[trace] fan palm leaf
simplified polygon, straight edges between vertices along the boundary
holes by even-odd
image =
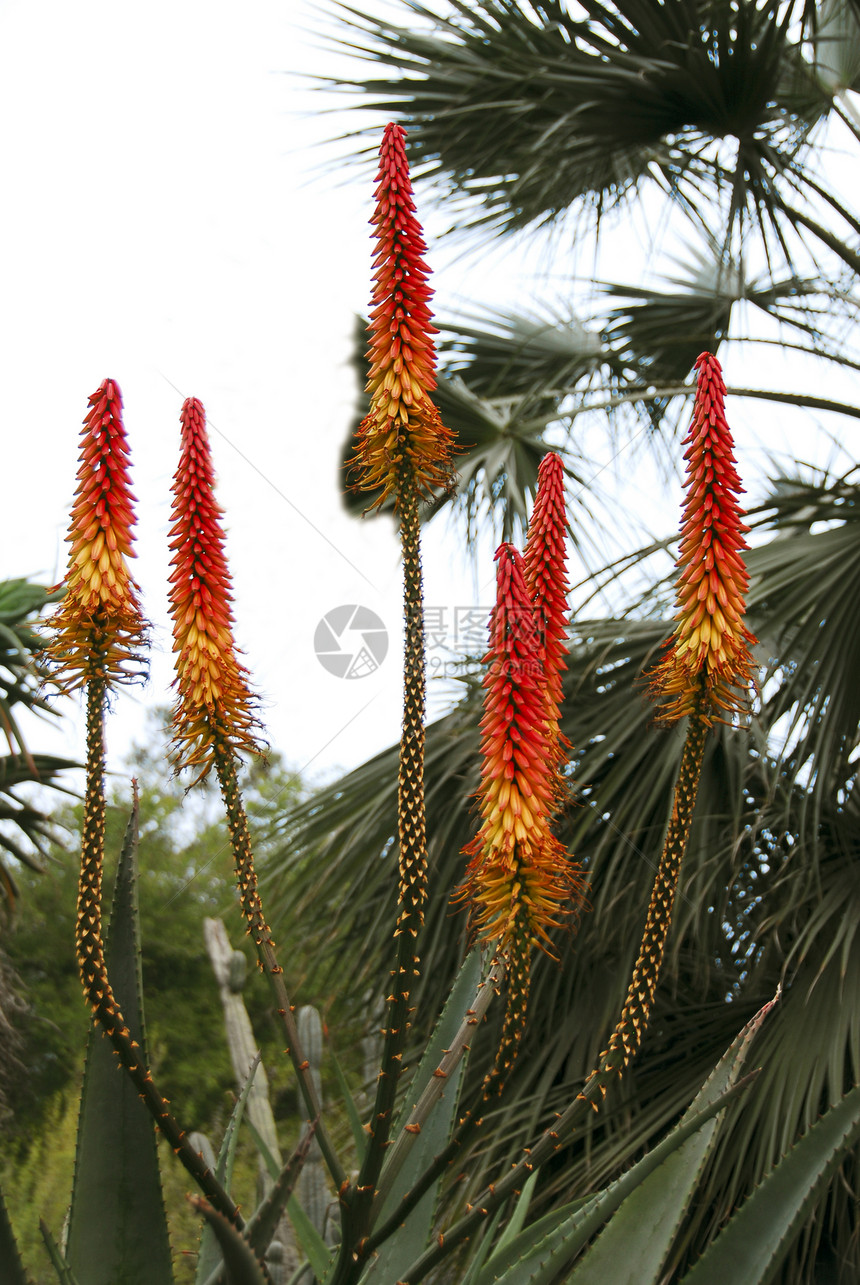
[[[774,537],[751,552],[749,563],[752,581],[749,603],[770,650],[763,690],[767,722],[781,731],[780,762],[790,782],[802,782],[805,803],[803,833],[818,826],[822,807],[849,787],[856,768],[854,761],[860,717],[860,503],[860,478],[856,469],[842,478],[779,479],[760,522]]]
[[[49,715],[56,713],[42,689],[42,675],[34,658],[42,646],[36,627],[36,618],[45,607],[61,596],[25,579],[0,581],[0,727],[7,743],[8,753],[0,758],[0,901],[8,911],[14,908],[18,895],[13,866],[18,862],[40,870],[47,843],[55,834],[49,815],[20,795],[20,787],[35,784],[62,789],[62,772],[76,766],[72,761],[53,756],[31,754],[21,726],[20,715],[25,712]]]

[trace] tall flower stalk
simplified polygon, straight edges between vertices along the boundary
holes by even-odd
[[[449,1142],[415,1184],[386,1223],[373,1229],[371,1247],[383,1241],[475,1135],[482,1122],[481,1111],[490,1097],[501,1092],[518,1053],[527,1018],[532,958],[535,947],[553,956],[551,931],[575,924],[587,900],[582,867],[569,858],[552,831],[552,817],[568,794],[563,769],[568,743],[559,730],[567,621],[566,528],[562,460],[552,453],[544,457],[538,472],[538,488],[523,558],[509,542],[497,549],[497,593],[489,624],[489,645],[485,660],[481,782],[478,791],[481,827],[463,852],[470,858],[457,900],[469,902],[472,930],[492,958],[488,983],[504,975],[505,1003],[501,1036],[492,1068],[484,1078],[477,1106],[462,1112]]]
[[[118,385],[108,378],[91,397],[82,435],[78,481],[67,540],[70,545],[63,603],[54,617],[47,655],[65,691],[86,687],[86,789],[76,929],[77,960],[85,993],[95,1014],[115,1017],[115,1005],[104,965],[101,919],[102,882],[104,861],[105,775],[104,713],[108,688],[142,675],[139,653],[147,635],[139,600],[139,590],[128,569],[128,559],[133,556],[134,513],[129,471],[129,451],[122,416],[122,399]]]
[[[306,1107],[312,1119],[320,1115],[320,1102],[301,1047],[291,1004],[259,892],[249,827],[236,772],[241,753],[260,753],[257,704],[233,637],[232,583],[225,552],[225,535],[214,491],[215,479],[203,405],[197,398],[187,398],[181,410],[181,451],[173,485],[170,594],[177,695],[173,713],[174,755],[177,770],[193,769],[199,782],[213,766],[218,779],[227,818],[241,909],[263,970],[271,984]],[[316,1136],[334,1178],[339,1182],[345,1177],[325,1129],[318,1124]]]
[[[405,147],[406,130],[393,122],[386,126],[380,148],[372,226],[376,244],[368,346],[370,409],[358,429],[354,463],[360,489],[377,492],[371,508],[391,499],[399,519],[404,582],[404,705],[398,776],[398,843],[399,893],[395,959],[386,1007],[382,1060],[374,1106],[369,1125],[370,1140],[357,1181],[341,1194],[345,1242],[360,1243],[368,1224],[374,1191],[389,1138],[402,1056],[410,1023],[409,997],[418,974],[416,939],[421,928],[427,889],[427,869],[424,782],[425,660],[419,506],[424,497],[450,485],[452,440],[430,395],[436,385],[436,361],[424,238],[416,213]],[[343,1260],[333,1285],[348,1278],[354,1267]]]
[[[705,352],[696,360],[697,388],[691,426],[685,439],[686,479],[676,593],[676,626],[651,677],[651,696],[658,702],[661,722],[669,725],[688,719],[670,819],[646,917],[642,940],[621,1016],[585,1092],[605,1094],[609,1080],[622,1072],[637,1051],[650,1015],[662,965],[682,861],[688,842],[708,731],[715,721],[725,721],[748,712],[752,668],[751,646],[756,640],[743,623],[748,577],[743,560],[746,527],[737,497],[743,490],[736,468],[732,435],[725,417],[725,386],[717,357]]]
[[[46,655],[65,691],[86,687],[86,780],[75,941],[77,961],[86,1000],[156,1122],[179,1157],[214,1205],[231,1221],[243,1225],[237,1208],[190,1144],[155,1085],[118,1005],[106,970],[102,925],[102,892],[105,846],[105,759],[104,719],[107,694],[113,687],[144,675],[139,655],[148,630],[141,611],[138,588],[127,566],[133,552],[134,513],[129,471],[129,450],[122,415],[122,397],[117,383],[107,378],[91,397],[83,428],[78,481],[67,539],[70,547],[63,602],[53,619]]]

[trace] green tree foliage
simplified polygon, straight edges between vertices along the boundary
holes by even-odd
[[[238,948],[244,948],[236,910],[230,852],[224,822],[218,816],[212,790],[186,797],[182,784],[171,778],[155,735],[151,743],[137,750],[128,768],[139,779],[141,828],[140,897],[143,944],[143,969],[151,1047],[168,1095],[184,1103],[194,1128],[208,1129],[222,1108],[233,1078],[225,1043],[221,1007],[202,932],[203,916],[223,916]],[[20,1027],[23,1042],[19,1053],[29,1072],[17,1080],[13,1098],[14,1124],[9,1124],[9,1138],[26,1140],[39,1125],[41,1110],[80,1075],[80,1057],[88,1022],[73,954],[77,864],[74,853],[54,846],[50,871],[45,877],[29,871],[21,875],[29,909],[8,941],[10,959],[21,974],[28,1011]],[[255,763],[247,770],[247,802],[255,833],[261,837],[269,830],[271,816],[300,797],[302,785],[275,755],[268,764]],[[108,851],[116,860],[128,816],[129,788],[117,782],[110,793]],[[263,986],[257,984],[250,947],[247,1001],[261,1039],[275,1039]],[[80,828],[80,804],[59,812],[58,817],[73,834]],[[186,1037],[191,1027],[197,1035],[193,1050]]]

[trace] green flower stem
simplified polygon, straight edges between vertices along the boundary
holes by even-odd
[[[269,980],[286,1036],[288,1054],[294,1067],[303,1101],[316,1130],[315,1135],[335,1186],[340,1189],[346,1180],[346,1175],[321,1119],[321,1106],[308,1062],[302,1050],[293,1008],[284,981],[283,971],[278,962],[270,929],[266,920],[258,888],[249,827],[238,784],[235,758],[228,739],[223,733],[215,736],[213,756],[226,813],[242,912],[247,924],[247,933],[253,938],[261,968]]]
[[[369,1124],[369,1143],[358,1179],[341,1193],[343,1234],[342,1251],[331,1285],[343,1285],[358,1278],[364,1259],[374,1197],[389,1139],[403,1053],[410,1024],[409,998],[419,972],[415,944],[422,922],[427,883],[424,777],[425,676],[422,573],[420,555],[419,495],[412,466],[403,462],[399,474],[398,501],[400,512],[400,533],[404,575],[404,707],[398,781],[399,909],[395,929],[396,950],[391,986],[386,1002],[383,1049],[375,1100]]]
[[[239,1230],[245,1225],[239,1210],[198,1153],[194,1150],[157,1089],[148,1068],[141,1061],[139,1045],[133,1040],[112,991],[105,964],[101,922],[102,883],[104,864],[105,806],[105,757],[103,724],[106,683],[104,672],[97,665],[97,651],[87,689],[86,742],[87,748],[85,801],[76,928],[76,954],[85,996],[95,1020],[103,1029],[158,1127],[165,1136],[184,1167],[212,1205]]]
[[[674,792],[673,809],[653,887],[640,948],[620,1018],[597,1068],[590,1077],[586,1087],[596,1078],[602,1097],[612,1077],[619,1076],[638,1051],[649,1017],[660,975],[682,860],[687,848],[707,737],[710,725],[704,714],[706,697],[703,691],[689,721]]]

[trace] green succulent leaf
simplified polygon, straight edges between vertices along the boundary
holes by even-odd
[[[505,1208],[498,1209],[484,1235],[482,1240],[470,1262],[468,1271],[462,1285],[478,1285],[484,1266],[490,1256],[500,1255],[522,1231],[540,1171],[536,1169],[527,1180],[522,1190],[517,1197],[513,1210],[496,1244],[492,1244],[502,1220]]]
[[[749,1044],[772,1007],[770,1002],[744,1028],[701,1089],[681,1121],[662,1142],[618,1180],[589,1200],[579,1201],[548,1214],[491,1255],[476,1285],[550,1285],[593,1235],[605,1226],[605,1230],[567,1280],[578,1283],[630,1281],[640,1285],[659,1279],[659,1266],[671,1247],[677,1225],[687,1205],[715,1133],[722,1108],[749,1081],[737,1082]],[[634,1274],[625,1277],[625,1263]]]
[[[215,1170],[216,1177],[223,1188],[229,1192],[238,1140],[239,1128],[256,1071],[260,1063],[259,1052],[251,1063],[245,1082],[235,1103],[220,1147]],[[217,1268],[221,1260],[219,1241],[211,1224],[207,1220],[202,1233],[195,1278],[196,1285],[202,1285]]]
[[[620,1179],[590,1199],[574,1201],[545,1215],[514,1238],[504,1249],[493,1254],[477,1279],[477,1285],[549,1285],[557,1280],[559,1272],[605,1224],[631,1193],[663,1164],[666,1159],[748,1087],[751,1077],[747,1077],[680,1125]]]
[[[477,1285],[479,1277],[493,1247],[493,1241],[503,1216],[504,1210],[499,1208],[493,1216],[488,1227],[485,1229],[482,1240],[476,1244],[473,1254],[470,1259],[467,1271],[461,1285]]]
[[[153,1125],[130,1079],[117,1071],[116,1060],[108,1042],[94,1026],[90,1029],[79,1119],[78,1139],[66,1256],[71,1268],[90,1285],[166,1285],[174,1280]],[[105,952],[108,975],[131,1034],[146,1058],[141,977],[137,882],[138,811],[136,792],[117,870],[113,906]]]
[[[189,1201],[203,1217],[216,1238],[225,1265],[227,1285],[272,1285],[264,1267],[242,1234],[205,1200],[201,1197],[189,1196]]]
[[[523,1229],[533,1193],[538,1177],[537,1170],[530,1175],[518,1197],[512,1213],[496,1247],[496,1253],[505,1250]]]
[[[23,1267],[4,1199],[0,1190],[0,1279],[10,1285],[29,1285],[28,1279]]]
[[[663,1266],[670,1253],[679,1228],[691,1204],[716,1137],[721,1117],[716,1115],[705,1123],[626,1199],[570,1277],[571,1285],[593,1285],[606,1279],[608,1270],[619,1285],[656,1285],[663,1277]],[[682,1119],[679,1128],[710,1106],[735,1084],[750,1044],[774,1004],[764,1007],[744,1029],[716,1068]]]
[[[296,1198],[292,1195],[287,1203],[287,1212],[292,1223],[298,1239],[306,1255],[317,1278],[322,1281],[335,1260],[331,1251],[305,1212]]]
[[[277,1181],[281,1171],[278,1161],[274,1156],[254,1124],[249,1115],[246,1119],[245,1123],[259,1152],[261,1158],[269,1176],[273,1182]]]
[[[449,1141],[458,1106],[466,1056],[444,1082],[444,1087],[428,1117],[420,1124],[420,1133],[408,1135],[412,1145],[383,1202],[378,1221],[382,1223],[395,1213],[400,1202]],[[431,1039],[427,1046],[403,1104],[394,1134],[400,1135],[412,1111],[434,1079],[435,1073],[446,1052],[452,1045],[466,1013],[472,1006],[482,970],[481,951],[476,946],[466,958]],[[398,1231],[385,1242],[361,1278],[362,1285],[382,1285],[400,1278],[404,1269],[419,1257],[429,1242],[441,1176],[411,1211]],[[393,1158],[398,1153],[396,1143],[390,1154]],[[380,1181],[385,1183],[386,1173],[384,1168]]]
[[[40,1220],[40,1230],[44,1243],[52,1264],[56,1271],[60,1285],[78,1285],[77,1279],[69,1265],[64,1258],[53,1236],[44,1221]]]
[[[735,1214],[702,1257],[684,1277],[684,1285],[722,1285],[728,1278],[736,1285],[768,1285],[774,1278],[796,1234],[812,1208],[821,1189],[832,1177],[845,1156],[860,1141],[860,1087],[856,1087],[815,1124],[783,1158]]]

